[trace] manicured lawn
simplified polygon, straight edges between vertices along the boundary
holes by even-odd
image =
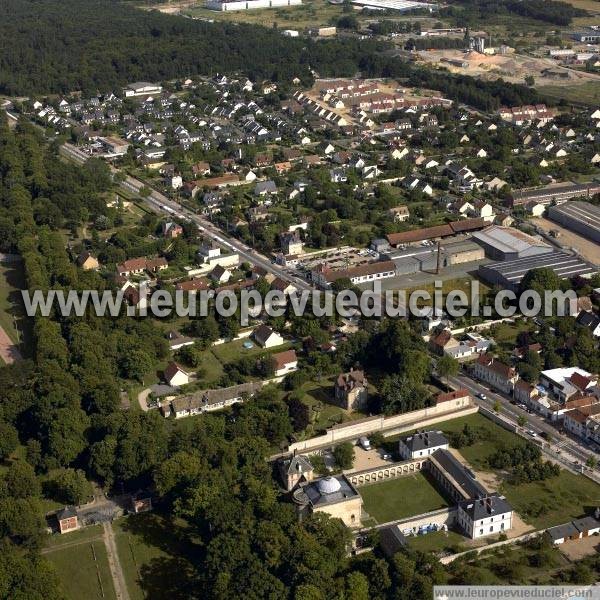
[[[466,460],[477,469],[485,470],[489,470],[486,459],[500,448],[512,447],[518,444],[522,444],[525,442],[515,434],[504,429],[490,420],[476,412],[475,414],[445,422],[436,425],[436,428],[446,433],[457,432],[461,431],[465,425],[469,425],[479,433],[479,440],[471,446],[466,446],[459,449],[459,451]]]
[[[243,340],[237,340],[218,345],[211,347],[211,350],[215,357],[223,364],[235,362],[241,358],[247,356],[259,356],[265,353],[276,353],[284,351],[292,346],[288,343],[269,349],[265,349],[259,346],[252,340],[253,347],[248,349],[244,348],[243,344],[249,340],[245,339]]]
[[[501,490],[524,520],[538,528],[542,528],[561,524],[576,518],[592,514],[595,508],[600,505],[600,486],[583,476],[574,474],[563,469],[559,476],[546,481],[522,484],[517,486],[503,484]]]
[[[44,555],[52,562],[60,578],[65,597],[69,600],[115,599],[116,597],[109,568],[106,550],[103,540],[97,540],[65,548],[58,548]],[[73,534],[67,534],[67,538],[77,532]]]
[[[411,536],[407,537],[410,547],[416,550],[427,552],[436,552],[444,550],[448,550],[453,553],[460,552],[467,549],[464,536],[453,531],[439,531],[426,534],[427,535]]]
[[[414,475],[406,476],[376,484],[362,486],[358,488],[363,500],[365,511],[380,524],[399,519],[428,512],[449,506],[444,498],[433,486],[422,473],[415,473]]]
[[[168,598],[172,600],[182,600],[191,596],[186,591],[185,586],[194,586],[194,575],[190,559],[198,552],[184,523],[180,521],[172,521],[153,512],[140,515],[133,515],[118,520],[113,525],[120,562],[123,570],[131,600],[143,600],[147,598]]]

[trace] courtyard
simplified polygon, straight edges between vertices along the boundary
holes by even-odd
[[[358,490],[363,499],[363,508],[366,513],[379,524],[381,524],[448,507],[449,503],[432,484],[424,473],[419,472],[414,474],[375,484],[360,486]]]

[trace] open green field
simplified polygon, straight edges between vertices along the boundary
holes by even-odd
[[[524,331],[532,331],[536,329],[536,326],[530,321],[519,320],[513,323],[508,322],[500,323],[491,327],[491,335],[498,346],[510,352],[517,344],[517,338],[519,334]]]
[[[595,508],[600,505],[600,486],[583,476],[574,474],[563,469],[559,476],[546,481],[522,484],[515,486],[506,483],[502,485],[501,490],[524,520],[539,529],[564,523],[576,518],[592,514]]]
[[[103,539],[90,541],[91,542],[63,547],[57,546],[45,556],[53,565],[58,573],[65,596],[69,600],[115,599],[116,597],[110,572],[106,550]],[[75,532],[67,535],[64,540],[71,540],[70,536],[80,532]]]
[[[557,85],[541,86],[537,88],[540,93],[547,96],[552,99],[583,104],[595,107],[600,101],[600,80],[596,81],[588,81],[579,85],[559,86]]]
[[[272,27],[275,23],[279,29],[303,29],[311,27],[328,25],[335,22],[342,14],[342,6],[329,4],[326,0],[309,0],[298,6],[279,8],[272,8],[230,12],[222,12],[205,9],[200,2],[197,6],[181,10],[183,14],[191,16],[195,18],[221,20],[232,22],[241,22],[261,25]]]
[[[381,524],[387,522],[428,512],[449,506],[447,502],[443,497],[422,473],[415,473],[414,475],[406,476],[380,483],[362,486],[358,489],[363,499],[364,508],[367,513]]]
[[[199,549],[194,545],[189,532],[183,522],[169,520],[155,513],[147,513],[120,519],[113,524],[119,558],[123,570],[131,600],[143,600],[147,598],[168,598],[172,600],[183,600],[191,596],[186,593],[185,586],[194,584],[193,571],[190,560]]]

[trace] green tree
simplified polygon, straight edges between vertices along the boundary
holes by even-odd
[[[19,442],[18,433],[14,426],[8,423],[0,422],[0,460],[5,460],[14,452],[17,447]]]
[[[49,494],[56,500],[64,504],[72,504],[79,505],[88,501],[92,495],[92,485],[86,478],[85,474],[82,470],[69,468],[63,468],[52,474],[51,478],[46,485]]]
[[[333,455],[337,464],[339,468],[343,470],[352,468],[354,461],[354,449],[353,445],[349,442],[344,442],[337,445],[333,450]]]
[[[445,353],[437,362],[437,371],[440,377],[446,378],[446,383],[448,384],[449,377],[455,377],[459,371],[459,364],[457,360],[450,356]]]

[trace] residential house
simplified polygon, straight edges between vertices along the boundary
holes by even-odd
[[[292,231],[294,232],[285,232],[280,235],[280,243],[283,255],[291,255],[293,256],[301,254],[303,250],[303,243],[297,230]]]
[[[79,527],[78,516],[76,508],[72,506],[68,506],[56,512],[56,517],[58,522],[59,530],[61,534],[67,533],[71,531],[77,530]]]
[[[590,311],[582,310],[577,317],[577,323],[582,326],[588,328],[592,334],[596,338],[600,338],[600,316]]]
[[[171,222],[166,222],[162,224],[162,232],[163,236],[167,238],[172,239],[179,237],[183,232],[183,227],[177,223]]]
[[[280,353],[273,354],[272,357],[274,364],[274,373],[275,377],[281,377],[287,375],[287,374],[296,370],[298,365],[298,361],[295,350],[291,349]]]
[[[254,190],[254,196],[262,196],[273,195],[277,194],[277,187],[274,181],[270,180],[266,180],[268,181],[263,181],[256,183]]]
[[[253,331],[253,337],[257,344],[263,348],[270,348],[278,346],[284,343],[283,337],[268,326],[263,324]]]
[[[218,265],[211,271],[210,275],[211,279],[220,284],[226,283],[231,279],[232,273],[226,268],[220,265]]]
[[[360,410],[366,407],[368,396],[368,382],[364,371],[352,369],[348,372],[339,374],[334,385],[334,403],[347,411]]]
[[[169,386],[173,387],[177,387],[188,384],[190,380],[190,375],[182,368],[174,362],[169,362],[163,373],[164,379]]]
[[[479,356],[478,360],[474,363],[474,375],[479,379],[486,382],[492,387],[507,394],[512,394],[515,385],[518,379],[518,376],[514,368],[503,363],[498,360],[490,354],[485,353]]]
[[[84,270],[94,270],[99,269],[100,265],[97,259],[88,252],[84,251],[78,256],[76,261],[78,266]]]
[[[410,218],[410,211],[406,205],[402,205],[391,208],[388,212],[395,222],[398,223],[406,221]]]

